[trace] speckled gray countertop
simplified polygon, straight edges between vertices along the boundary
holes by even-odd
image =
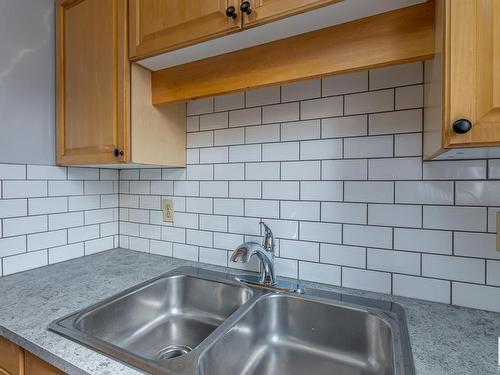
[[[120,249],[102,253],[5,277],[0,279],[0,334],[50,363],[70,374],[109,374],[126,375],[141,374],[141,372],[46,330],[48,324],[55,319],[87,306],[141,282],[183,265],[199,265],[191,262]],[[313,283],[304,283],[309,287],[393,301],[402,305],[406,309],[415,364],[418,375],[439,375],[443,374],[462,375],[500,374],[497,364],[497,338],[500,334],[500,314],[491,312],[457,307],[441,304],[322,285]],[[200,265],[206,268],[229,272],[238,272],[217,266]]]

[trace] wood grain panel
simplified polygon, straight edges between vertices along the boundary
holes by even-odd
[[[339,2],[344,0],[248,0],[251,4],[252,11],[250,15],[243,14],[243,26],[244,28],[256,26],[307,11]]]
[[[492,146],[500,144],[500,0],[465,0],[459,1],[445,0],[445,35],[444,40],[446,57],[444,76],[445,83],[444,96],[444,147],[457,147]],[[466,134],[458,134],[453,131],[451,125],[454,121],[462,118],[469,119],[473,125],[472,129]]]
[[[98,0],[81,0],[63,1],[59,0],[57,6],[57,121],[58,137],[57,160],[59,164],[115,163],[119,161],[126,161],[130,158],[128,147],[129,109],[129,65],[126,48],[127,18],[126,2],[119,0],[102,1]],[[125,155],[119,160],[112,155],[115,148],[124,150]]]
[[[237,19],[229,18],[225,14],[227,7],[231,5],[239,10],[239,0],[129,0],[129,56],[133,60],[149,56],[224,35],[241,29],[241,19],[238,14]]]
[[[25,375],[64,375],[65,373],[39,358],[28,352],[25,352]]]
[[[158,71],[152,73],[153,104],[158,105],[260,87],[329,75],[354,71],[431,58],[434,53],[434,2],[427,2],[422,4],[323,29],[258,46]]]
[[[20,347],[6,339],[0,337],[0,374],[5,375],[24,375],[24,352]]]

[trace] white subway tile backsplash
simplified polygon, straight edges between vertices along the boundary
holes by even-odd
[[[23,216],[27,216],[28,208],[28,204],[26,199],[10,199],[8,200],[0,200],[0,218],[18,217]]]
[[[423,66],[422,62],[411,63],[370,70],[370,90],[399,86],[409,85],[423,82]]]
[[[281,165],[281,180],[319,180],[321,172],[320,167],[320,161],[303,161],[301,162],[283,162]]]
[[[413,86],[409,86],[397,88],[395,90],[395,109],[398,110],[414,108],[421,108],[423,105],[423,85],[417,85]]]
[[[22,180],[26,179],[26,166],[24,165],[10,164],[0,164],[0,180]]]
[[[281,125],[281,140],[284,141],[305,140],[312,139],[320,139],[320,120],[309,120],[307,121],[289,122]]]
[[[493,311],[500,312],[500,288],[480,285],[468,284],[457,282],[452,282],[452,304],[468,307]]]
[[[453,204],[454,198],[454,193],[453,182],[449,181],[416,181],[412,182],[402,181],[395,181],[395,203],[426,204],[440,204],[449,205]]]
[[[359,72],[337,75],[322,78],[322,96],[332,96],[364,91],[368,90],[368,71]]]
[[[302,240],[318,242],[327,243],[340,243],[342,238],[342,228],[340,224],[336,224],[313,222],[300,222],[300,239]]]
[[[389,158],[385,159],[372,159],[368,161],[368,166],[369,170],[368,175],[369,179],[378,180],[418,180],[422,178],[422,164],[420,158]]]
[[[360,268],[366,268],[366,248],[362,247],[350,246],[334,244],[324,244],[323,242],[320,246],[320,261],[323,263],[329,263],[338,265],[345,266]]]
[[[274,182],[270,181],[264,181],[262,184],[262,199],[278,199],[299,200],[299,181],[291,182],[293,181],[278,181]]]
[[[392,229],[387,227],[354,225],[343,225],[343,243],[350,245],[370,247],[371,246],[382,248],[392,248]]]
[[[252,145],[231,146],[229,149],[229,162],[254,162],[261,161],[262,153],[261,144],[256,144]]]
[[[47,259],[47,250],[40,250],[42,251],[31,252],[17,255],[9,257],[3,259],[3,274],[4,276],[23,271],[43,266],[48,264]]]
[[[488,205],[493,206],[500,203],[500,181],[457,181],[455,184],[455,199],[456,204],[463,205],[486,206]]]
[[[330,201],[341,201],[343,198],[343,183],[340,181],[300,181],[300,199],[303,200]]]
[[[215,198],[214,201],[214,213],[222,215],[230,215],[243,216],[244,208],[244,201],[241,199],[219,199]]]
[[[368,204],[368,224],[372,225],[376,225],[400,227],[410,227],[417,228],[421,226],[422,222],[422,210],[420,206],[412,205],[377,204]]]
[[[215,111],[224,111],[241,108],[245,106],[245,92],[237,92],[231,94],[216,96],[215,99]]]
[[[27,179],[32,180],[66,180],[67,176],[67,168],[65,167],[52,166],[34,165],[27,165]]]
[[[391,293],[391,275],[390,273],[344,267],[342,269],[342,285],[349,288],[360,289],[383,293]]]
[[[368,175],[367,160],[322,160],[322,180],[366,180]]]
[[[413,133],[411,134],[399,134],[395,135],[394,144],[394,157],[415,156],[422,156],[422,137],[421,133]]]
[[[344,157],[349,158],[361,158],[384,157],[393,157],[393,136],[373,136],[369,137],[344,138]]]
[[[368,269],[392,272],[397,272],[407,274],[420,275],[420,254],[416,253],[390,250],[373,249],[369,248],[367,251],[367,267]]]
[[[232,164],[218,164],[214,165],[214,180],[245,180],[245,165],[242,163],[234,163]]]
[[[272,104],[279,103],[281,98],[280,91],[280,86],[273,86],[271,87],[267,87],[251,90],[246,92],[246,106],[251,107],[267,105]]]
[[[360,115],[356,116],[339,117],[322,119],[321,126],[322,138],[350,137],[355,136],[363,136],[367,135],[367,115]]]
[[[277,274],[286,276],[448,303],[492,309],[500,309],[492,300],[499,295],[499,253],[495,251],[496,212],[500,210],[500,199],[496,193],[500,167],[496,160],[438,161],[422,163],[422,63],[373,70],[348,74],[204,99],[188,103],[187,134],[189,168],[164,168],[117,170],[0,164],[0,246],[0,263],[6,273],[32,268],[46,263],[94,253],[119,245],[140,251],[258,271],[258,261],[240,266],[227,261],[233,249],[244,241],[260,241],[262,234],[259,222],[262,218],[272,229],[277,242]],[[174,224],[163,222],[161,197],[173,198],[175,207]],[[22,225],[15,219],[40,220],[40,229]],[[79,216],[75,227],[65,228],[70,221],[59,218]],[[35,252],[41,258],[30,258]]]
[[[78,243],[76,244],[66,245],[64,246],[52,248],[48,250],[49,258],[49,264],[52,264],[84,256],[84,243]]]
[[[299,262],[299,278],[305,280],[334,285],[341,285],[341,267],[336,266],[332,265],[313,263],[307,262]]]
[[[261,198],[262,193],[261,190],[261,183],[257,181],[229,181],[229,198]]]
[[[422,109],[414,109],[412,110],[398,111],[373,114],[369,115],[369,135],[390,134],[422,132]]]
[[[247,163],[245,167],[246,180],[280,180],[280,162],[262,162],[260,163]]]
[[[296,82],[283,85],[281,89],[281,101],[286,102],[302,100],[320,97],[321,95],[321,79],[315,79],[313,80],[309,80]]]
[[[83,212],[76,212],[72,213],[66,213],[49,215],[48,224],[49,222],[49,230],[55,230],[74,227],[80,226],[84,225],[84,216]]]
[[[286,142],[284,143],[271,143],[262,145],[262,161],[272,161],[295,160],[299,159],[299,142]]]
[[[437,230],[411,229],[398,228],[394,228],[394,247],[395,249],[427,253],[448,254],[449,256],[452,252],[452,232]]]
[[[328,222],[346,223],[357,224],[367,224],[367,205],[365,204],[354,203],[326,202],[321,202],[321,221]]]
[[[474,179],[486,179],[486,160],[457,160],[455,161],[431,161],[423,163],[423,178],[429,180],[451,180]]]
[[[3,237],[15,236],[33,233],[43,232],[47,231],[47,216],[34,216],[14,218],[3,219]]]
[[[422,257],[422,275],[425,276],[443,279],[479,283],[485,283],[485,260],[479,259],[465,258],[441,255],[423,254]]]
[[[280,257],[285,258],[289,258],[301,260],[312,261],[319,262],[319,244],[314,242],[297,241],[287,240],[282,239],[280,242]]]
[[[299,120],[299,102],[292,102],[294,103],[289,103],[272,105],[266,106],[262,108],[263,112],[262,115],[263,123],[276,123],[281,122],[294,121]]]
[[[302,120],[333,117],[338,116],[343,116],[343,97],[340,96],[336,97],[331,97],[319,99],[309,100],[301,102],[300,111],[300,116]]]
[[[487,260],[487,284],[489,285],[500,286],[500,261],[497,261]]]
[[[264,218],[279,218],[280,207],[280,203],[276,200],[251,200],[247,199],[245,202],[245,216]]]
[[[204,147],[209,147],[214,145],[214,135],[213,131],[203,131],[205,132],[192,133],[188,133],[187,136],[187,148]]]
[[[500,259],[500,253],[496,249],[496,235],[487,233],[458,232],[454,232],[454,255],[460,256],[481,258]]]
[[[448,281],[412,276],[395,274],[393,278],[393,293],[396,295],[433,301],[443,303],[450,303],[451,283]]]
[[[214,98],[212,97],[208,97],[210,98],[206,98],[189,101],[187,104],[187,114],[188,116],[192,115],[196,115],[205,113],[209,113],[213,111],[214,107]]]
[[[282,201],[280,205],[281,219],[299,220],[304,220],[319,221],[320,217],[320,202]]]
[[[227,128],[229,123],[228,116],[228,112],[221,112],[217,113],[207,114],[200,116],[199,123],[200,131],[219,129]]]
[[[486,208],[476,207],[458,207],[430,206],[423,206],[423,224],[424,228],[435,229],[461,230],[468,231],[468,230],[482,232],[486,231]]]
[[[268,125],[264,125],[248,127],[245,129],[246,133],[246,144],[255,143],[259,143],[276,142],[280,140],[280,124],[270,124]]]
[[[394,92],[393,88],[388,90],[383,90],[379,91],[362,93],[347,95],[345,97],[345,115],[349,115],[380,112],[391,111],[394,109]]]
[[[26,252],[26,245],[27,243],[26,236],[15,236],[17,237],[0,238],[0,257],[4,257]]]
[[[3,187],[2,196],[4,199],[9,198],[19,198],[42,197],[47,196],[47,181],[8,181],[3,181]],[[50,184],[58,183],[56,182],[49,182],[49,188],[50,190]],[[57,194],[60,195],[67,195],[65,194]]]
[[[322,140],[304,141],[300,143],[300,159],[305,160],[338,159],[342,158],[342,149],[343,151],[342,141],[339,139],[326,139]]]
[[[257,125],[262,122],[262,111],[260,107],[253,108],[245,109],[234,111],[229,112],[229,127],[237,127],[244,126]]]
[[[388,203],[392,203],[394,196],[394,185],[392,182],[372,181],[367,182],[363,181],[346,181],[344,184],[344,200],[350,202]]]

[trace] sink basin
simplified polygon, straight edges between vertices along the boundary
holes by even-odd
[[[394,374],[394,364],[391,327],[381,317],[363,310],[332,304],[320,303],[282,294],[264,296],[221,338],[212,345],[200,358],[200,374],[205,375],[269,375],[274,374],[307,375],[385,375]]]
[[[70,335],[94,347],[96,342],[102,350],[108,347],[145,360],[161,361],[187,354],[195,348],[235,311],[253,296],[252,290],[242,286],[220,282],[189,275],[180,274],[157,279],[115,296],[76,315],[59,322],[58,326],[65,326],[78,335]]]
[[[415,375],[404,311],[399,305],[389,302],[307,288],[300,295],[238,282],[233,275],[191,267],[182,267],[122,292],[105,300],[56,320],[49,325],[50,330],[69,338],[148,373],[156,375],[349,375]]]

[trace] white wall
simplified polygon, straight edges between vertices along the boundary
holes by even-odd
[[[55,154],[55,101],[54,0],[0,0],[0,159],[0,163],[54,164]]]

